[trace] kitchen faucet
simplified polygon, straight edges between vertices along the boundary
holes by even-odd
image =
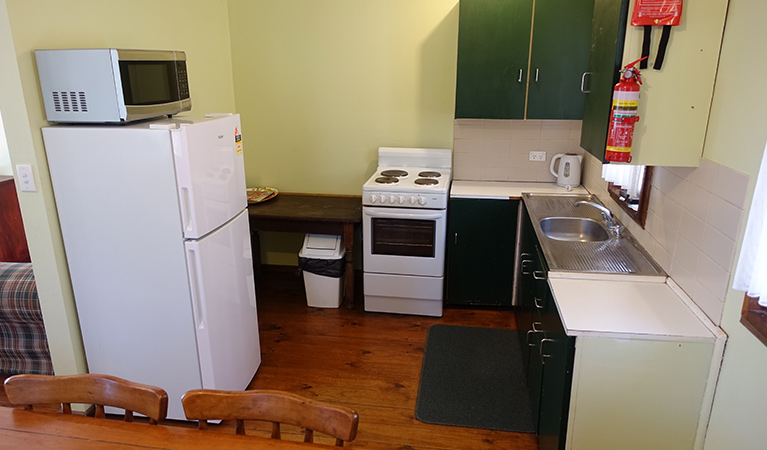
[[[597,203],[588,201],[579,201],[574,205],[577,207],[581,205],[588,205],[593,207],[599,210],[604,220],[607,227],[616,238],[621,238],[621,233],[622,227],[616,220],[613,215],[611,211],[605,207]]]

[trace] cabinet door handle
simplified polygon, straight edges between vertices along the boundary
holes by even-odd
[[[554,342],[554,339],[545,338],[541,340],[541,341],[539,349],[539,354],[541,359],[541,363],[545,365],[545,362],[546,358],[550,358],[552,355],[544,353],[544,343],[547,342]]]
[[[541,271],[534,271],[533,274],[533,278],[537,280],[546,280],[547,278],[545,272]]]
[[[544,307],[544,305],[542,303],[542,301],[543,299],[536,297],[534,297],[534,303],[537,309],[543,309]],[[541,303],[539,303],[540,301]]]
[[[539,68],[536,68],[535,80],[536,84],[538,82],[539,74]]]
[[[531,260],[526,259],[521,262],[520,269],[521,267],[521,272],[523,275],[527,275],[531,274],[531,271],[529,271],[527,265],[531,264],[533,260]]]
[[[455,233],[454,236],[454,244],[457,245],[458,239],[458,233]]]
[[[519,72],[518,83],[522,83],[522,81],[523,69],[520,69]]]
[[[532,325],[532,329],[527,331],[526,337],[528,346],[533,347],[535,346],[535,343],[531,343],[531,338],[530,340],[531,335],[533,335],[537,333],[542,333],[542,330],[538,330],[536,326],[537,324],[538,326],[542,325],[541,322],[533,322]]]
[[[585,90],[586,76],[592,74],[589,72],[584,72],[582,76],[581,83],[581,92],[586,94],[592,92],[589,90]]]

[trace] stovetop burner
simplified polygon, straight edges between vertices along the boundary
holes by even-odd
[[[375,180],[376,183],[381,184],[395,184],[399,182],[399,180],[393,176],[380,176],[382,177],[377,177]]]
[[[439,172],[435,171],[423,171],[418,173],[418,176],[422,178],[438,178],[442,176],[443,175]]]
[[[439,183],[439,181],[433,178],[419,178],[413,181],[417,185],[425,185],[423,186],[435,185]]]
[[[386,170],[382,171],[380,175],[384,177],[404,177],[408,176],[408,172],[403,170],[391,169],[390,170]]]

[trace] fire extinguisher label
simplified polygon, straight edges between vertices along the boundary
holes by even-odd
[[[613,117],[619,116],[635,116],[637,112],[639,97],[639,92],[617,91],[614,93],[612,105],[613,113]]]

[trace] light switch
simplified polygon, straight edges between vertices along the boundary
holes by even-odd
[[[16,165],[19,186],[21,191],[30,192],[36,192],[36,188],[32,169],[31,165],[18,164],[20,165]]]

